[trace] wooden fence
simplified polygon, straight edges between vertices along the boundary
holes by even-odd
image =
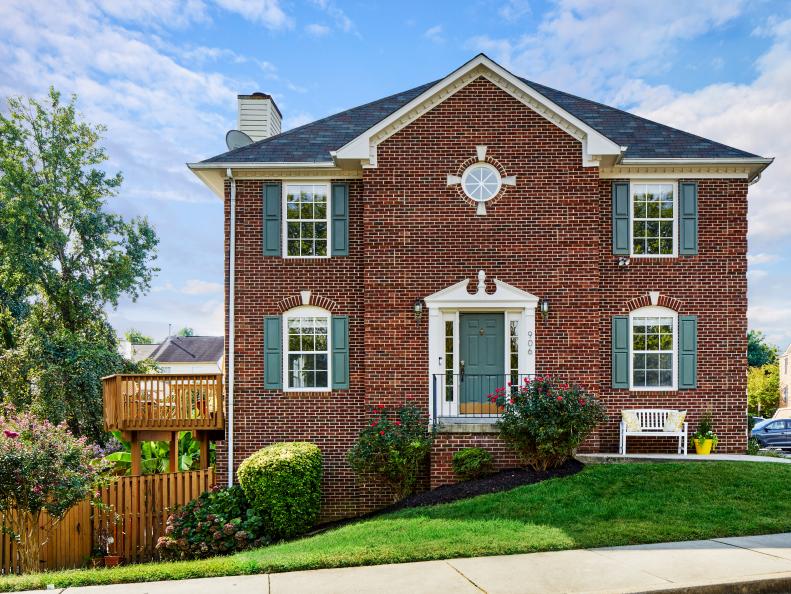
[[[42,549],[41,568],[50,570],[81,567],[88,563],[98,535],[103,528],[113,535],[112,553],[120,555],[125,563],[145,561],[152,558],[157,539],[164,534],[166,520],[172,508],[193,500],[213,486],[215,481],[214,469],[150,475],[120,477],[109,486],[102,489],[101,498],[104,504],[110,508],[106,511],[97,510],[87,499],[71,508],[50,534],[48,542]],[[6,533],[0,537],[0,573],[17,573],[16,544]],[[43,516],[40,526],[43,532],[49,519]],[[42,532],[42,541],[47,537]]]

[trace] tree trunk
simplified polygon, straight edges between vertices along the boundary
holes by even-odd
[[[39,527],[40,511],[34,514],[26,511],[17,511],[14,515],[15,517],[15,530],[19,536],[19,549],[18,554],[21,573],[31,573],[40,571],[41,536]]]

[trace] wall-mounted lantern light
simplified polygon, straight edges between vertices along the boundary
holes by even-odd
[[[545,298],[540,301],[540,310],[543,320],[547,321],[549,315],[550,305],[549,300]]]
[[[413,311],[415,318],[416,323],[421,321],[424,308],[424,301],[419,298],[415,300],[413,307]]]

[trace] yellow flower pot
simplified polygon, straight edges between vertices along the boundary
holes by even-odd
[[[700,439],[694,439],[695,450],[698,455],[709,455],[711,452],[713,441],[712,439],[698,440]]]

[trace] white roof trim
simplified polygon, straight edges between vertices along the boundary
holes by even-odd
[[[453,308],[495,308],[500,309],[535,308],[539,302],[539,297],[494,278],[495,292],[490,294],[486,293],[485,286],[486,273],[482,270],[478,272],[478,283],[476,293],[470,294],[467,288],[470,281],[466,279],[430,295],[425,298],[426,306],[430,309]]]
[[[483,76],[533,109],[542,116],[582,141],[583,147],[583,165],[597,165],[595,157],[611,155],[619,156],[623,148],[559,106],[484,55],[480,54],[450,74],[414,99],[336,151],[334,156],[338,159],[367,162],[369,166],[376,166],[376,145],[478,77]]]

